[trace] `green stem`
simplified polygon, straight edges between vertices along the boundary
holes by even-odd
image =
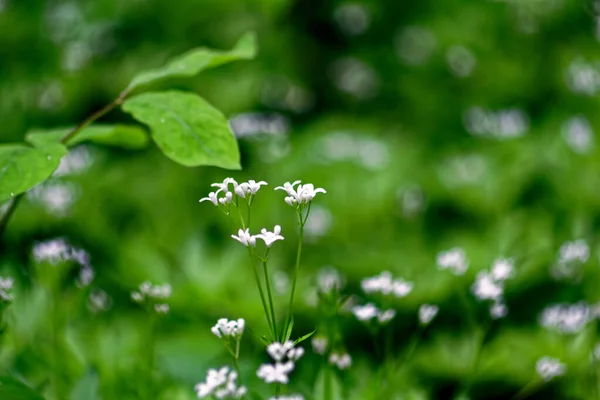
[[[265,315],[269,328],[271,336],[275,341],[277,339],[274,335],[274,329],[271,321],[270,316],[265,298],[264,292],[262,286],[260,282],[260,278],[254,261],[252,255],[250,248],[249,249],[249,254],[251,259],[252,269],[253,269],[256,282],[259,292]]]
[[[149,322],[147,349],[146,348],[147,358],[147,375],[146,394],[145,398],[148,399],[152,398],[154,394],[153,386],[153,375],[155,359],[155,340],[156,336],[157,316],[151,307],[149,310],[150,315]]]
[[[535,392],[539,387],[542,382],[538,380],[531,382],[524,387],[516,394],[510,399],[513,400],[521,400],[525,399]]]
[[[58,336],[60,321],[59,307],[57,298],[58,294],[53,291],[55,290],[49,290],[50,301],[51,303],[51,329],[52,345],[53,363],[52,363],[54,383],[53,387],[55,399],[59,400],[62,398],[61,381],[60,371],[62,370],[59,366],[62,355],[60,348],[60,342]]]
[[[289,328],[289,324],[291,323],[293,302],[295,293],[297,278],[297,271],[298,271],[301,258],[303,241],[304,227],[302,216],[303,215],[299,214],[299,230],[300,228],[298,243],[297,252],[296,263],[293,270],[292,280],[292,284],[289,302],[288,309],[288,314],[286,319],[285,328],[282,333],[283,336]]]
[[[266,284],[267,292],[270,308],[271,317],[273,328],[274,338],[278,337],[277,331],[275,314],[271,288],[270,281],[268,273],[267,258],[263,262],[263,266],[264,276]]]

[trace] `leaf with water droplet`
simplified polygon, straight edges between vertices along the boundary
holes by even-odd
[[[210,165],[228,169],[240,169],[240,157],[236,140],[224,115],[205,100],[196,94],[176,91],[166,91],[164,92],[149,92],[135,96],[125,102],[122,107],[124,111],[130,113],[135,119],[148,125],[151,129],[151,136],[166,156],[183,165],[190,166]]]
[[[0,202],[7,200],[21,193],[25,192],[50,177],[59,165],[61,159],[67,152],[66,146],[58,144],[53,144],[35,148],[20,144],[6,144],[0,146]]]
[[[252,31],[242,36],[231,51],[225,51],[215,50],[203,47],[193,49],[173,59],[163,67],[152,70],[141,72],[134,77],[126,90],[130,91],[143,85],[153,83],[162,79],[176,77],[191,77],[206,69],[217,67],[223,64],[239,60],[245,60],[254,58],[256,53],[256,36]]]
[[[72,146],[84,142],[90,142],[102,145],[125,148],[132,150],[142,149],[148,146],[149,140],[148,134],[142,127],[134,125],[113,125],[98,124],[88,126],[82,130],[75,136],[68,141],[67,146]],[[25,140],[36,147],[43,146],[49,144],[59,143],[63,137],[69,133],[73,128],[56,128],[48,130],[31,130],[26,135]]]

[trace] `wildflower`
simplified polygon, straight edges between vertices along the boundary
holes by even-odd
[[[365,293],[370,294],[377,293],[388,294],[392,292],[393,288],[392,276],[389,271],[384,271],[377,275],[372,277],[366,278],[361,281],[361,287]]]
[[[84,265],[81,269],[78,277],[76,282],[79,287],[85,287],[89,286],[92,282],[95,276],[95,274],[94,270],[91,266],[87,265]]]
[[[508,309],[506,305],[505,304],[498,301],[496,301],[491,305],[490,310],[490,315],[493,319],[497,319],[504,318],[508,313]]]
[[[225,194],[230,193],[229,186],[231,184],[233,185],[234,191],[238,186],[237,182],[232,178],[227,177],[222,183],[215,183],[211,184],[211,187],[215,187],[218,188],[217,193],[221,191],[225,193]]]
[[[267,182],[263,181],[257,182],[253,180],[249,180],[248,182],[244,182],[239,184],[234,190],[235,194],[243,198],[246,198],[246,195],[255,195],[258,191],[262,185],[267,185]]]
[[[170,308],[168,304],[164,304],[156,304],[154,307],[156,312],[160,314],[167,314],[170,310]]]
[[[405,297],[406,296],[412,291],[413,287],[413,283],[411,282],[406,281],[400,278],[397,279],[392,282],[392,290],[395,296],[399,298]]]
[[[257,235],[251,235],[249,232],[249,228],[244,229],[246,230],[239,229],[238,232],[238,236],[232,235],[230,236],[234,239],[238,241],[247,247],[255,247],[256,245],[256,241]]]
[[[318,271],[317,276],[317,287],[320,292],[325,294],[329,293],[333,291],[337,291],[341,290],[344,285],[343,279],[339,272],[335,268],[331,267],[326,267]]]
[[[325,189],[319,188],[315,188],[313,184],[307,184],[301,185],[299,180],[292,183],[287,182],[282,186],[276,187],[275,190],[284,190],[287,194],[285,200],[288,205],[295,207],[298,205],[304,205],[310,203],[318,193],[326,193]],[[296,185],[298,185],[296,189]]]
[[[139,285],[138,290],[131,293],[132,300],[137,303],[143,303],[147,300],[153,304],[154,311],[160,314],[164,314],[168,313],[170,309],[168,304],[164,302],[171,296],[172,292],[171,286],[167,283],[160,285],[152,285],[150,282],[146,281]],[[153,302],[158,301],[157,304]]]
[[[434,319],[437,314],[439,310],[438,305],[424,304],[420,306],[419,311],[419,320],[422,325],[427,325]]]
[[[272,383],[277,382],[282,384],[286,384],[290,381],[288,376],[294,368],[294,364],[291,360],[284,363],[278,362],[274,364],[265,364],[261,365],[257,371],[257,376],[263,380],[267,383]]]
[[[513,274],[514,268],[512,260],[508,259],[496,259],[493,264],[491,268],[491,272],[492,278],[496,281],[501,282],[511,278]]]
[[[578,240],[564,243],[560,248],[559,253],[559,263],[584,262],[588,261],[589,255],[589,247],[583,238]]]
[[[536,364],[536,370],[538,374],[543,380],[547,382],[558,376],[561,376],[565,374],[567,368],[565,364],[561,363],[558,359],[546,356],[539,359]]]
[[[468,261],[465,254],[464,250],[460,248],[456,247],[446,251],[438,254],[437,259],[437,264],[440,269],[448,269],[455,275],[459,276],[464,275],[468,267]]]
[[[246,386],[237,386],[237,372],[233,371],[230,371],[228,367],[223,367],[218,370],[209,368],[205,381],[197,384],[195,390],[198,398],[201,399],[211,396],[213,396],[219,399],[239,399],[245,396],[247,392]]]
[[[88,299],[88,306],[91,311],[95,313],[99,312],[104,311],[110,308],[111,304],[111,299],[105,291],[101,290],[95,290],[90,293]]]
[[[219,204],[218,193],[221,191],[216,191],[218,192],[210,192],[207,197],[202,198],[198,201],[200,202],[209,201],[215,205],[216,206],[220,205]]]
[[[396,311],[392,309],[388,309],[380,313],[377,317],[380,324],[384,324],[390,321],[395,317],[396,313]]]
[[[380,311],[371,303],[367,304],[362,306],[358,305],[353,307],[352,311],[358,320],[363,321],[368,321],[375,317],[377,317]]]
[[[313,349],[314,352],[318,354],[324,354],[326,350],[328,345],[328,341],[327,338],[320,336],[316,336],[312,338],[311,342]]]
[[[335,352],[337,353],[332,353],[329,358],[329,364],[337,366],[338,369],[343,370],[348,368],[351,366],[352,362],[351,356],[347,353],[339,353]]]
[[[476,297],[480,300],[497,300],[502,296],[503,292],[503,288],[500,283],[494,280],[492,275],[485,271],[483,271],[478,274],[475,282],[472,287],[472,291]]]
[[[231,203],[233,199],[233,195],[231,192],[227,192],[224,197],[219,198],[218,200],[220,204],[225,206]]]
[[[288,351],[287,355],[288,359],[289,359],[295,362],[296,361],[300,359],[304,354],[304,349],[301,347],[296,347],[298,348],[293,348]]]
[[[131,295],[132,300],[137,303],[141,303],[144,299],[144,296],[139,292],[132,292]]]
[[[245,320],[241,318],[237,320],[228,321],[225,317],[218,320],[216,325],[211,328],[211,332],[220,338],[227,337],[232,337],[236,339],[240,338],[243,334],[245,325]]]
[[[540,316],[540,323],[544,328],[555,330],[564,334],[571,334],[579,332],[593,319],[593,317],[590,306],[585,303],[581,302],[579,303],[570,305],[568,304],[558,304],[552,305],[544,309]]]
[[[261,234],[255,235],[256,238],[259,238],[263,240],[268,248],[270,248],[272,244],[276,241],[280,240],[284,240],[284,236],[280,235],[281,231],[281,227],[279,225],[275,225],[273,232],[270,232],[263,228],[261,231]]]
[[[60,238],[37,243],[33,246],[33,256],[37,263],[46,261],[53,265],[56,265],[69,259],[70,251],[70,247],[65,239]]]
[[[11,302],[13,299],[12,291],[14,282],[12,278],[8,277],[9,278],[4,278],[0,277],[0,303],[5,302]]]
[[[281,361],[287,356],[288,352],[293,349],[294,345],[292,341],[286,341],[285,343],[275,342],[272,343],[267,346],[267,352],[273,360],[277,361]]]
[[[291,395],[282,395],[275,397],[270,397],[269,400],[304,400],[304,398],[302,395],[298,394],[293,394]]]

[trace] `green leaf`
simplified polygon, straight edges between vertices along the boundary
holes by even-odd
[[[282,342],[282,343],[287,341],[290,339],[292,332],[294,324],[294,320],[293,316],[292,316],[285,332],[285,336],[283,341]]]
[[[45,399],[28,386],[21,382],[11,377],[5,376],[0,376],[0,399],[21,400],[43,400]]]
[[[91,369],[86,372],[86,373],[75,385],[71,393],[70,400],[98,400],[99,398],[98,392],[99,380],[97,373]]]
[[[144,129],[138,126],[132,125],[92,125],[85,128],[81,131],[66,144],[72,146],[84,142],[91,142],[103,145],[118,147],[134,150],[144,148],[148,145],[149,141],[148,135]],[[48,130],[32,130],[27,133],[25,139],[28,142],[37,147],[46,145],[52,143],[58,143],[73,128],[59,128]]]
[[[174,91],[165,92],[149,92],[135,96],[125,102],[122,106],[123,110],[131,114],[137,120],[148,125],[151,129],[151,136],[166,156],[179,163],[186,166],[212,165],[228,169],[240,169],[239,152],[236,140],[229,128],[228,121],[222,113],[196,94]]]
[[[61,158],[67,153],[67,149],[63,145],[57,144],[48,145],[38,148],[34,148],[19,144],[6,144],[0,146],[0,202],[7,200],[21,193],[25,192],[50,177],[59,165]]]
[[[326,366],[321,369],[317,377],[314,388],[314,400],[339,400],[343,399],[343,388],[340,380],[331,368]]]
[[[304,341],[312,336],[316,331],[317,330],[313,330],[313,331],[299,338],[294,341],[294,345],[298,344]]]
[[[251,32],[242,36],[231,51],[220,51],[202,47],[191,50],[175,58],[168,63],[164,67],[142,72],[136,75],[127,87],[126,91],[130,91],[143,85],[149,84],[165,78],[178,77],[191,77],[206,69],[213,68],[229,62],[254,58],[256,53],[256,35]]]

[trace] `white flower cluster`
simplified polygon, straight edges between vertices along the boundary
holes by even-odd
[[[12,292],[13,286],[14,283],[12,278],[9,277],[7,278],[0,277],[0,303],[7,303],[12,302],[13,298]]]
[[[287,384],[289,381],[289,375],[293,370],[295,366],[295,362],[304,355],[304,349],[300,347],[294,347],[294,343],[291,341],[287,341],[284,343],[276,342],[272,343],[267,346],[267,352],[274,362],[274,364],[262,364],[257,371],[257,376],[267,383],[276,383]]]
[[[237,320],[227,320],[226,318],[222,318],[217,321],[216,325],[211,328],[211,332],[219,338],[226,338],[230,337],[237,340],[243,335],[245,325],[245,321],[241,318]]]
[[[351,310],[357,319],[364,322],[370,322],[372,319],[377,318],[377,322],[381,324],[385,324],[392,320],[395,317],[396,313],[395,309],[380,310],[372,303],[368,303],[364,305],[358,305],[354,306]]]
[[[580,239],[570,242],[566,242],[560,247],[557,262],[551,267],[551,274],[555,279],[574,278],[577,276],[583,263],[584,263],[589,259],[590,251],[589,247],[585,240]]]
[[[90,256],[85,250],[73,247],[63,238],[58,238],[47,241],[36,243],[33,247],[32,253],[34,258],[37,263],[47,262],[54,266],[66,262],[73,261],[79,264],[81,268],[76,284],[80,287],[86,287],[91,284],[95,277],[95,272],[90,262]]]
[[[312,346],[315,353],[322,355],[326,352],[328,344],[328,341],[326,337],[322,336],[314,336],[311,341]]]
[[[440,253],[439,253],[437,257],[437,264],[439,269],[446,269],[450,270],[453,274],[459,276],[464,275],[468,268],[469,262],[463,249],[456,247]]]
[[[392,275],[389,271],[385,271],[373,277],[366,278],[361,281],[361,286],[364,292],[368,294],[374,294],[379,293],[385,295],[393,294],[395,297],[402,298],[407,296],[412,290],[414,286],[412,282],[409,282],[401,278],[393,279]]]
[[[583,302],[573,304],[557,304],[549,306],[542,311],[539,320],[541,325],[546,328],[557,331],[564,334],[572,334],[580,332],[594,317],[590,306]]]
[[[493,261],[490,271],[483,271],[479,272],[471,289],[476,298],[481,301],[491,300],[493,303],[490,308],[490,315],[495,319],[506,317],[508,310],[503,300],[504,292],[504,282],[512,277],[514,269],[513,260],[500,258]]]
[[[424,304],[420,306],[419,311],[419,321],[422,325],[426,326],[427,325],[433,320],[439,311],[439,307],[436,305],[426,304]]]
[[[170,311],[170,307],[166,302],[167,299],[171,297],[172,291],[171,286],[167,283],[160,285],[153,285],[147,281],[140,284],[138,291],[132,291],[131,296],[132,300],[137,303],[143,303],[147,300],[154,302],[154,311],[160,314],[166,314]]]
[[[227,178],[221,183],[214,183],[210,185],[218,189],[214,192],[210,192],[207,197],[205,197],[199,200],[200,202],[209,201],[216,206],[222,205],[227,206],[232,202],[235,195],[248,200],[250,203],[253,197],[263,185],[267,185],[267,182],[263,181],[258,182],[251,180],[244,182],[238,184],[233,178]]]
[[[284,190],[287,195],[285,198],[285,202],[292,207],[297,207],[301,205],[306,205],[311,202],[318,193],[326,193],[325,189],[319,188],[315,188],[313,184],[306,184],[302,185],[300,180],[291,183],[287,182],[283,184],[285,185],[276,187],[275,190]]]
[[[304,398],[302,395],[298,394],[293,394],[291,395],[282,395],[275,397],[270,397],[269,400],[304,400]]]
[[[555,358],[546,356],[539,359],[536,363],[536,370],[538,374],[543,380],[547,382],[551,380],[556,377],[561,376],[565,374],[567,369],[566,365]]]
[[[344,280],[340,273],[335,268],[331,267],[326,267],[319,270],[317,274],[317,287],[319,292],[326,294],[330,293],[333,291],[338,291],[342,289],[344,285]]]
[[[350,355],[347,353],[332,352],[329,357],[329,362],[331,365],[335,365],[338,369],[342,370],[346,369],[350,367],[352,363],[352,359]]]
[[[198,398],[201,399],[211,396],[217,399],[239,399],[245,396],[247,392],[246,387],[237,385],[237,379],[238,375],[236,371],[231,370],[227,367],[223,367],[219,370],[213,369],[209,369],[206,378],[205,382],[200,383],[195,386],[195,390]]]
[[[271,247],[273,243],[279,240],[284,240],[284,238],[281,234],[281,227],[277,225],[273,228],[273,232],[270,232],[263,228],[260,234],[254,235],[250,234],[249,228],[238,230],[238,235],[231,235],[231,237],[241,243],[247,247],[256,247],[256,239],[260,239],[264,241],[265,245],[269,248]]]

